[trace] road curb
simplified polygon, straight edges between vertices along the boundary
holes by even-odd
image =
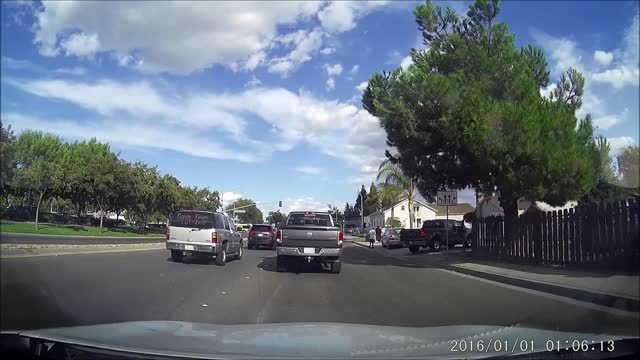
[[[59,235],[47,234],[25,233],[0,232],[0,238],[4,236],[27,237],[43,237],[66,238],[76,238],[99,239],[109,240],[112,239],[147,239],[151,240],[160,239],[165,239],[165,235],[151,236],[129,236],[125,237],[109,236],[94,236],[72,235]]]
[[[442,264],[442,268],[448,270],[467,275],[519,287],[543,292],[603,306],[631,312],[636,312],[640,311],[640,301],[624,297],[608,294],[598,293],[586,290],[572,288],[546,283],[534,281],[508,276],[501,275],[463,268],[447,264]],[[349,241],[361,247],[368,248],[368,246],[354,241]]]
[[[52,253],[30,254],[1,255],[0,259],[9,259],[22,258],[41,257],[61,256],[74,255],[80,255],[97,254],[108,253],[131,252],[145,251],[158,250],[165,250],[165,247],[159,247],[157,248],[140,248],[118,249],[97,250],[85,251],[71,251]]]

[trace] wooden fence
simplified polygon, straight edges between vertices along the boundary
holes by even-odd
[[[504,241],[504,219],[500,217],[491,217],[483,219],[476,219],[473,223],[473,254],[483,257],[503,259],[523,263],[528,263],[567,266],[601,266],[635,270],[640,269],[639,212],[639,204],[638,197],[622,201],[598,205],[577,207],[568,210],[544,212],[530,211],[520,216],[515,227],[516,231],[515,241]]]

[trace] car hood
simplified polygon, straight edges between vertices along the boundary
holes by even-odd
[[[630,337],[552,331],[516,326],[501,326],[467,325],[420,328],[334,323],[296,323],[241,325],[218,325],[198,323],[169,321],[144,321],[23,331],[17,334],[26,337],[85,347],[152,355],[197,358],[382,358],[410,357],[423,358],[476,358],[544,351],[548,340],[559,341],[562,346],[572,343],[576,339],[594,341],[620,340]],[[509,349],[496,352],[494,346],[487,351],[486,347],[496,340],[508,345]],[[460,340],[467,340],[466,352],[461,351]],[[523,352],[518,347],[523,340],[527,343]],[[483,351],[478,351],[479,340],[483,340]],[[458,351],[454,351],[454,342],[458,342]],[[475,344],[473,349],[468,348],[471,341]]]

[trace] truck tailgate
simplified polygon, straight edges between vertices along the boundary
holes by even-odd
[[[339,247],[338,242],[338,236],[339,230],[334,227],[297,226],[287,226],[282,228],[282,242],[278,245],[288,247],[312,247],[335,248]]]

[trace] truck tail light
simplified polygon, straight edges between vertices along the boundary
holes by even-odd
[[[253,231],[249,231],[249,235],[251,236],[255,235],[255,232]]]
[[[166,240],[169,240],[170,238],[170,228],[167,228],[166,231]]]
[[[419,233],[419,236],[422,237],[426,237],[426,233],[425,231],[421,229]]]
[[[212,232],[211,242],[214,244],[217,244],[218,240],[217,236],[217,232]]]
[[[276,233],[276,239],[277,243],[282,243],[282,231],[280,230],[279,229]]]
[[[342,245],[344,239],[344,235],[342,231],[339,231],[338,236],[338,245]]]

